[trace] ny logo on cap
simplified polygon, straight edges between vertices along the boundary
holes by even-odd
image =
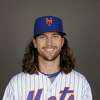
[[[46,24],[49,26],[51,26],[53,22],[52,18],[46,18]]]

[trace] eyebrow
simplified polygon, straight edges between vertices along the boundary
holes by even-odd
[[[52,35],[59,35],[59,33],[55,32],[53,32]],[[44,33],[42,34],[41,34],[38,36],[45,35],[46,37],[46,34]]]

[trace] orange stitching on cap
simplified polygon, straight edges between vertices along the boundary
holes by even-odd
[[[51,26],[53,22],[52,18],[46,18],[46,24],[49,26]]]

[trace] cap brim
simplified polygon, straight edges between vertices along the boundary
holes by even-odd
[[[67,34],[63,32],[57,32],[59,35],[64,36]],[[34,38],[35,38],[43,34],[44,33],[46,32],[41,32],[43,33],[40,33],[34,36]],[[49,32],[50,32],[50,31],[49,30]]]

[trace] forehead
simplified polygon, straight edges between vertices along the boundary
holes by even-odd
[[[46,33],[42,33],[41,35],[61,35],[57,32],[44,32]]]

